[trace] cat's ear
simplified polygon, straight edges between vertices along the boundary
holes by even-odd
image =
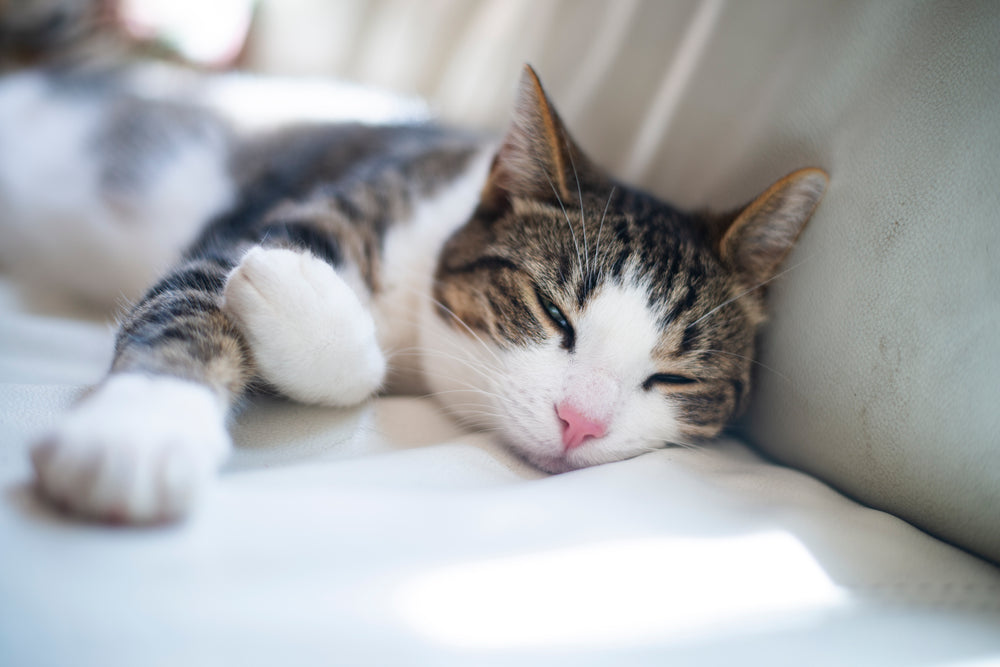
[[[512,196],[539,200],[567,202],[577,200],[581,179],[587,179],[594,171],[594,167],[573,141],[544,90],[536,72],[527,64],[521,76],[510,126],[503,140],[482,193],[482,204],[489,209],[504,209]]]
[[[828,184],[828,176],[824,171],[814,168],[806,168],[794,172],[776,182],[739,212],[728,227],[722,231],[718,246],[720,255],[724,261],[756,283],[761,283],[773,277],[780,263],[791,249],[799,234],[818,204]]]

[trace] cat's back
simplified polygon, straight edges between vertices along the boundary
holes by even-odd
[[[447,185],[459,175],[470,156],[484,145],[485,136],[424,122],[397,124],[376,124],[356,122],[294,124],[241,137],[234,147],[229,166],[239,190],[240,200],[236,206],[253,204],[254,208],[268,207],[287,200],[339,198],[365,193],[380,200],[384,206],[392,206],[391,197],[419,198]]]
[[[367,197],[389,209],[398,190],[382,185],[408,181],[429,192],[455,175],[454,167],[482,138],[434,126],[411,104],[394,107],[384,98],[339,85],[302,84],[232,75],[209,77],[162,66],[123,66],[105,69],[37,69],[0,77],[0,205],[3,209],[0,267],[26,284],[74,294],[104,307],[113,306],[123,296],[135,298],[195,243],[210,221],[225,217],[242,225],[259,218],[282,201],[301,200],[321,188],[358,191],[369,184]],[[366,122],[349,122],[348,114],[367,116]]]

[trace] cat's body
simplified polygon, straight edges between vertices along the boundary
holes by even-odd
[[[432,392],[461,422],[495,430],[505,445],[551,473],[627,458],[656,447],[714,436],[743,407],[748,394],[756,328],[764,318],[760,286],[770,280],[821,196],[827,180],[819,170],[802,170],[779,182],[741,212],[721,216],[689,214],[608,178],[571,140],[532,71],[525,71],[511,128],[501,141],[430,125],[301,127],[247,141],[192,124],[196,148],[215,138],[228,153],[224,168],[206,172],[220,177],[219,195],[200,204],[212,220],[196,234],[182,261],[154,284],[121,321],[111,375],[33,451],[41,491],[86,516],[146,521],[182,514],[229,450],[225,421],[232,406],[248,391],[271,390],[306,403],[355,405],[384,388]]]

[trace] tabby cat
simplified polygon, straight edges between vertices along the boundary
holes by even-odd
[[[448,411],[469,425],[493,429],[509,448],[544,471],[557,473],[636,456],[653,448],[713,437],[747,404],[756,331],[764,318],[763,291],[821,198],[828,179],[820,169],[801,169],[774,184],[745,208],[728,214],[690,213],[616,181],[594,164],[570,137],[532,69],[524,69],[509,131],[499,140],[424,123],[389,126],[345,125],[299,127],[249,141],[221,141],[231,164],[217,198],[224,210],[207,221],[179,264],[153,285],[120,322],[110,374],[31,454],[43,495],[81,515],[102,520],[153,522],[184,515],[231,450],[226,418],[243,395],[269,391],[309,404],[351,407],[384,390],[432,392]],[[189,134],[204,144],[215,136],[194,126]]]

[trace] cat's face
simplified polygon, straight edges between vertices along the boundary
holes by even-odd
[[[588,160],[568,136],[530,69],[522,83],[518,112],[496,160],[477,212],[446,244],[435,277],[436,318],[427,337],[426,376],[442,402],[467,424],[496,431],[506,444],[543,470],[558,472],[628,458],[669,443],[682,444],[717,434],[744,405],[749,387],[756,329],[764,316],[758,284],[769,279],[822,194],[826,176],[814,169],[783,179],[739,215],[702,217],[682,212],[647,195],[614,182]]]

